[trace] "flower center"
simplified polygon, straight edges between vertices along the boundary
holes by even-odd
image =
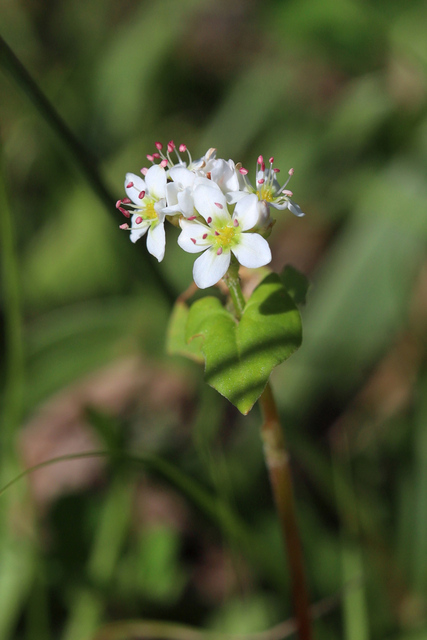
[[[213,238],[214,241],[213,244],[215,248],[230,249],[235,243],[235,237],[238,230],[233,226],[226,225],[216,229]]]
[[[259,200],[264,200],[268,202],[272,202],[273,200],[273,195],[271,185],[267,184],[263,184],[261,188],[256,191],[256,195],[258,196]]]
[[[145,208],[140,212],[142,213],[145,220],[154,220],[158,218],[158,215],[154,207],[155,202],[152,200],[147,200],[149,201],[144,201]]]

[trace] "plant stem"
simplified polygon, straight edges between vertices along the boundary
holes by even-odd
[[[295,613],[299,640],[312,640],[312,629],[302,550],[298,529],[293,491],[291,472],[289,462],[289,455],[286,449],[284,436],[271,386],[268,382],[266,387],[260,399],[264,420],[261,430],[261,434],[264,445],[264,454],[270,478],[273,494],[285,541],[289,563]]]
[[[229,289],[230,296],[232,300],[235,310],[235,316],[237,320],[241,319],[245,306],[245,300],[241,289],[239,275],[238,276],[239,264],[233,256],[228,270],[224,277],[224,281]]]

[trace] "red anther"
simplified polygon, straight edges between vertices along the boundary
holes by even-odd
[[[187,148],[185,144],[180,144],[179,146],[179,150],[180,152],[184,152],[188,149]]]
[[[266,181],[262,178],[258,180],[258,184],[262,184]]]
[[[214,204],[220,209],[222,210],[223,209],[223,205],[220,203],[215,202]]]
[[[133,182],[129,182],[126,186],[126,188],[131,188],[135,185],[134,184]]]
[[[273,164],[274,160],[274,157],[270,157],[269,159],[269,163],[272,164]]]
[[[192,238],[190,238],[194,245],[195,243],[196,245],[196,239]]]
[[[219,248],[218,249],[216,253],[218,256],[222,254],[223,252],[223,248],[221,247]]]
[[[260,154],[257,160],[257,163],[260,164],[264,163],[263,162],[263,156],[261,155]]]
[[[294,173],[294,169],[292,167],[288,172],[288,173],[291,177]]]
[[[164,159],[158,164],[163,168],[165,168],[166,167],[168,163],[166,159]]]
[[[206,179],[211,179],[211,172],[207,172],[206,177],[208,178]]]
[[[121,208],[122,200],[118,200],[116,203],[116,205],[115,205],[117,209],[120,209]]]
[[[154,158],[154,156],[150,154],[147,154],[146,157],[150,162],[153,162]]]
[[[280,171],[280,169],[276,168],[274,168],[273,171],[275,173],[279,173]]]
[[[190,221],[191,221],[196,219],[197,217],[198,216],[194,215],[188,218],[186,219]]]
[[[175,144],[172,139],[171,141],[169,141],[167,145],[167,149],[168,153],[172,153],[175,148]]]
[[[265,164],[264,161],[261,165],[261,171],[263,171],[264,173],[265,169]]]
[[[212,221],[212,217],[208,217],[207,219],[207,223],[210,224]]]
[[[145,193],[146,193],[144,190],[142,191],[138,194],[138,198],[141,199],[143,199],[145,197]]]
[[[143,219],[141,216],[138,216],[135,220],[135,224],[139,225],[140,224],[142,223]]]
[[[159,159],[161,157],[159,153],[156,152],[152,154],[152,157],[156,159]]]
[[[233,222],[234,227],[238,227],[239,225],[239,223],[237,219],[234,219]]]
[[[248,170],[242,167],[242,168],[239,169],[240,174],[245,175],[249,174],[248,173]]]
[[[119,228],[124,230],[128,230],[129,229],[129,225],[126,223],[122,223],[124,224],[119,225]]]
[[[204,234],[203,234],[202,238],[205,239],[206,239],[208,234],[206,233]]]
[[[122,199],[122,204],[130,204],[131,202],[131,200],[130,199],[126,197],[127,198]]]
[[[148,171],[148,168],[144,167],[140,170],[141,174],[146,175]]]
[[[217,231],[215,231],[215,236],[219,236],[221,234]]]
[[[121,212],[125,217],[130,218],[130,213],[125,209],[121,207],[119,207],[120,212]]]
[[[289,190],[283,190],[282,193],[283,194],[287,196],[291,197],[293,196],[293,192]]]
[[[159,151],[162,150],[163,146],[163,144],[159,142],[155,142],[155,146]]]

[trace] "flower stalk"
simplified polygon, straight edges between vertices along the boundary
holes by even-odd
[[[259,400],[264,419],[261,429],[261,435],[264,446],[264,455],[269,474],[274,500],[281,525],[286,547],[291,577],[294,609],[295,613],[299,640],[312,640],[312,629],[308,595],[304,567],[302,548],[298,529],[289,456],[286,448],[284,436],[270,383],[269,382]]]

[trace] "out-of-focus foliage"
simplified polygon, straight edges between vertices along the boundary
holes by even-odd
[[[124,2],[106,0],[40,2],[0,1],[0,31],[47,97],[98,162],[100,171],[117,198],[122,197],[125,172],[139,172],[156,140],[185,142],[195,158],[210,147],[250,168],[260,153],[274,157],[284,176],[294,166],[291,188],[307,217],[280,212],[271,237],[274,269],[278,272],[289,262],[312,280],[303,312],[303,347],[272,375],[293,460],[297,503],[313,604],[338,593],[337,601],[316,620],[317,640],[422,639],[427,635],[427,404],[426,352],[427,300],[427,5],[421,1],[277,0]],[[100,449],[121,455],[58,462],[35,472],[0,495],[0,639],[87,640],[108,621],[154,618],[228,632],[257,632],[291,615],[290,589],[277,521],[272,505],[258,432],[260,417],[256,408],[245,418],[203,383],[200,364],[165,355],[165,335],[171,304],[152,278],[143,259],[145,239],[133,246],[119,229],[120,213],[103,208],[61,141],[7,73],[0,69],[1,221],[2,406],[0,476],[3,485],[24,468],[58,456]],[[177,230],[170,228],[161,273],[178,296],[190,285],[193,258],[176,247]],[[156,453],[175,472],[124,461],[126,451],[136,457]]]

